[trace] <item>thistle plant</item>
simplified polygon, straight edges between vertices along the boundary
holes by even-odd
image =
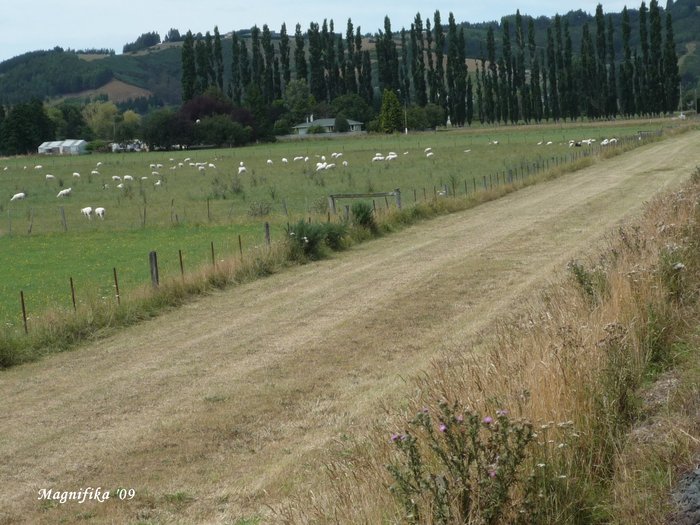
[[[434,415],[427,409],[419,412],[409,424],[409,428],[405,433],[392,435],[391,440],[396,446],[398,459],[387,467],[394,479],[391,489],[404,508],[406,520],[411,523],[429,521],[435,523],[451,523],[460,522],[494,524],[503,519],[521,475],[520,467],[526,455],[526,449],[533,437],[532,425],[528,422],[510,419],[506,410],[498,410],[494,416],[484,416],[462,409],[458,403],[440,402],[438,412]]]

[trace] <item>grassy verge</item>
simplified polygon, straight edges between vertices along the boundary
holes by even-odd
[[[700,319],[700,168],[685,188],[650,201],[641,220],[625,226],[609,237],[607,247],[586,261],[571,261],[570,271],[520,309],[518,314],[498,323],[476,341],[465,342],[464,351],[441,357],[430,371],[417,380],[415,397],[407,401],[400,414],[388,409],[382,420],[352,442],[340,443],[328,465],[329,489],[300,497],[279,512],[290,522],[317,522],[372,523],[663,523],[673,511],[670,491],[680,472],[690,467],[699,455],[698,327]]]
[[[597,161],[595,157],[585,157],[573,162],[558,165],[535,176],[514,179],[512,183],[498,185],[460,197],[436,197],[403,209],[384,211],[374,218],[377,224],[364,224],[358,220],[344,225],[345,229],[330,231],[307,227],[301,232],[301,224],[295,227],[301,233],[290,242],[291,236],[268,247],[256,249],[242,258],[228,258],[214,268],[205,266],[181,279],[173,279],[163,283],[157,290],[147,285],[129,293],[129,298],[116,305],[111,301],[96,298],[81,305],[76,312],[61,310],[48,311],[33,323],[31,332],[27,335],[6,328],[0,335],[0,368],[5,368],[36,359],[49,353],[67,350],[82,342],[104,336],[116,328],[129,325],[154,316],[168,308],[175,307],[196,296],[268,275],[292,264],[302,263],[325,256],[329,251],[341,249],[375,236],[389,233],[406,226],[438,215],[460,211],[500,197],[524,187],[586,167]],[[632,141],[606,151],[616,151],[620,153],[647,142]],[[298,244],[301,238],[313,239],[313,243]]]

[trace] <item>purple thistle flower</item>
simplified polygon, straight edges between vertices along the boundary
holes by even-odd
[[[393,443],[399,440],[401,436],[398,434],[392,434],[391,437],[391,442]]]
[[[440,432],[445,432],[447,429],[447,425],[444,423],[440,423],[439,428]]]
[[[483,418],[482,422],[487,425],[492,423],[493,422],[493,418],[489,416],[485,416],[487,417]]]
[[[496,470],[492,469],[488,471],[488,474],[490,478],[495,478],[497,474]]]

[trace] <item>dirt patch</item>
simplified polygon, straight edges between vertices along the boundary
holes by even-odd
[[[88,98],[95,97],[99,95],[107,95],[108,99],[113,102],[123,102],[132,99],[136,99],[142,97],[148,98],[152,95],[151,91],[129,84],[119,80],[114,79],[106,84],[98,88],[71,94],[64,98]]]
[[[298,490],[312,490],[326,481],[321,458],[328,447],[382,419],[380,406],[399,407],[412,390],[410,377],[425,371],[436,354],[459,347],[540,287],[572,258],[589,248],[622,219],[638,211],[651,196],[688,178],[700,159],[700,132],[694,132],[651,145],[469,210],[424,223],[378,241],[369,242],[332,259],[304,266],[211,296],[77,350],[3,372],[0,384],[0,489],[4,504],[0,510],[0,522],[72,523],[89,511],[92,522],[234,522],[244,516],[263,515]],[[136,498],[89,505],[57,504],[38,500],[41,489],[74,490],[85,487],[135,488]]]

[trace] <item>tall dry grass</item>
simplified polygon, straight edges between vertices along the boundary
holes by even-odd
[[[476,341],[465,342],[463,349],[437,359],[430,371],[416,380],[414,395],[399,412],[387,408],[374,425],[353,441],[340,443],[328,461],[328,489],[301,496],[277,512],[281,520],[292,523],[455,523],[558,523],[646,523],[651,508],[658,523],[669,510],[668,484],[637,495],[631,502],[647,501],[642,505],[620,503],[633,492],[637,476],[626,445],[631,427],[643,414],[639,388],[676,363],[678,346],[698,320],[698,296],[700,277],[700,168],[690,183],[678,191],[658,197],[647,205],[642,218],[610,234],[603,248],[583,261],[572,261],[568,274],[552,276],[552,284],[506,320],[500,321]],[[533,425],[534,435],[507,495],[508,509],[494,520],[477,508],[453,522],[437,512],[436,496],[427,485],[415,491],[411,505],[417,512],[408,513],[406,504],[391,496],[398,483],[386,466],[406,466],[408,461],[393,441],[408,429],[420,441],[421,465],[428,479],[444,479],[454,484],[434,443],[410,423],[416,413],[440,414],[440,403],[456,404],[467,414],[496,417],[497,411],[507,410],[513,420],[523,419]],[[661,436],[671,442],[654,461],[686,460],[699,452],[698,440],[691,437],[698,424],[690,419],[675,422]],[[489,484],[488,476],[476,472],[475,497]],[[451,499],[451,516],[459,516],[457,497]],[[442,452],[450,449],[445,438]]]

